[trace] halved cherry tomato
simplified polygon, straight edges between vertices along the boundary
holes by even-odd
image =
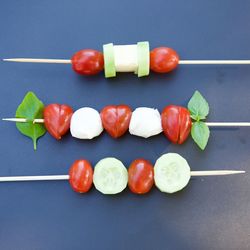
[[[189,111],[185,108],[180,106],[170,105],[166,107],[165,107],[161,115],[163,131],[166,136],[170,141],[174,143],[181,144],[186,140],[190,132],[192,124]]]
[[[139,194],[143,194],[149,192],[151,189],[153,185],[154,181],[154,173],[152,164],[148,161],[143,159],[138,159],[134,161],[133,161],[130,166],[128,170],[128,185],[130,189],[133,193]]]
[[[132,111],[130,107],[126,105],[120,105],[114,106],[116,105],[112,105],[104,107],[100,114],[101,116],[102,122],[105,129],[112,137],[117,138],[123,135],[128,130],[131,117],[132,113]]]
[[[104,69],[104,61],[103,54],[100,52],[95,50],[89,49],[84,49],[86,50],[81,50],[75,53],[71,59],[73,70],[78,73],[84,75],[92,75],[97,74]]]
[[[50,104],[44,108],[43,114],[44,116],[44,123],[47,130],[52,136],[58,140],[69,130],[70,126],[71,117],[73,113],[73,111],[71,107],[67,105],[54,104]]]
[[[153,49],[150,53],[150,69],[155,72],[160,73],[165,73],[169,72],[173,70],[177,67],[179,61],[179,57],[177,53],[177,52],[170,48],[166,47],[160,47]]]
[[[88,192],[92,185],[93,181],[93,170],[90,163],[86,160],[82,159],[80,160],[76,160],[72,165],[70,168],[69,173],[69,182],[72,188],[75,192],[83,193]]]

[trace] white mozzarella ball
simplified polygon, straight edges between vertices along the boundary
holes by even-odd
[[[133,111],[130,123],[129,130],[130,134],[146,138],[156,135],[162,132],[161,117],[159,111],[156,109],[144,107],[139,107],[141,108],[138,108]]]
[[[86,107],[78,109],[74,112],[71,119],[70,130],[72,137],[74,137],[80,139],[91,139],[95,137],[100,135],[103,130],[102,123],[100,116],[100,114],[95,109],[87,107]]]

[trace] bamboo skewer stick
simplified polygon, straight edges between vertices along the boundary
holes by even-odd
[[[46,181],[53,180],[51,181],[60,180],[67,180],[69,179],[69,175],[44,175],[39,176],[14,176],[4,177],[0,177],[0,182],[8,182],[25,181]]]
[[[17,62],[32,63],[49,63],[54,64],[52,63],[59,64],[71,64],[71,60],[67,59],[41,59],[25,58],[10,58],[8,59],[3,59],[3,61],[13,62]]]
[[[210,170],[208,171],[191,171],[191,176],[216,176],[225,175],[242,174],[246,172],[242,170]]]
[[[248,127],[250,126],[250,122],[205,122],[207,126],[212,127]]]
[[[207,126],[212,127],[248,127],[250,126],[250,122],[206,122]],[[2,118],[3,121],[19,122],[23,123],[28,122],[28,120],[24,118]],[[44,119],[35,119],[34,118],[33,123],[44,123]]]
[[[202,64],[215,65],[219,65],[226,64],[228,65],[233,64],[239,64],[243,65],[246,64],[250,64],[250,60],[181,60],[180,59],[179,64],[184,64],[184,65],[186,64],[193,65],[191,64],[195,65]]]
[[[69,175],[42,175],[40,176],[16,176],[0,177],[0,182],[8,182],[27,181],[50,181],[63,180],[67,180],[69,179]],[[242,170],[212,170],[210,171],[191,171],[190,174],[192,176],[216,176],[227,175],[242,174],[246,172]]]
[[[226,64],[228,65],[232,64],[234,65],[238,64],[242,65],[246,64],[250,64],[250,60],[181,60],[180,59],[179,64],[185,65],[189,64],[190,65],[197,65],[201,64],[216,65]],[[26,58],[9,58],[5,59],[2,59],[3,61],[14,62],[35,63],[47,63],[66,64],[71,64],[71,60],[69,59],[52,59]]]
[[[3,121],[7,121],[16,122],[24,123],[29,122],[29,120],[25,118],[2,118]],[[33,123],[44,123],[44,119],[35,119],[34,118]]]

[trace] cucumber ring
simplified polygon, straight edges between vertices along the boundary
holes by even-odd
[[[93,181],[95,188],[99,191],[104,194],[117,194],[121,192],[126,188],[128,181],[128,174],[127,170],[121,161],[115,158],[104,158],[97,163],[94,170]]]
[[[138,42],[137,44],[138,62],[138,77],[146,76],[149,75],[150,69],[150,53],[149,42],[145,41],[143,42]]]
[[[179,191],[183,189],[188,183],[190,179],[191,175],[190,168],[187,162],[183,157],[176,153],[169,153],[162,155],[156,162],[154,168],[154,178],[156,187],[162,192],[169,193],[174,193]]]
[[[115,61],[114,54],[113,43],[111,43],[103,45],[104,63],[104,67],[105,77],[107,78],[114,77],[116,76]]]

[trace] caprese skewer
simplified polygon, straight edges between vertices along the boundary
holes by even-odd
[[[36,140],[47,131],[55,138],[59,140],[65,134],[70,130],[72,137],[80,139],[92,139],[100,135],[104,129],[114,138],[122,137],[128,130],[131,135],[147,138],[162,133],[172,142],[178,144],[184,143],[190,134],[198,146],[204,151],[210,135],[209,127],[239,127],[250,126],[250,122],[204,122],[209,112],[209,107],[207,102],[199,92],[196,90],[188,104],[188,108],[175,105],[169,105],[164,108],[161,113],[157,109],[146,107],[141,107],[137,108],[133,111],[128,105],[110,105],[103,108],[100,113],[95,109],[88,107],[81,108],[75,111],[68,105],[54,104],[50,104],[44,107],[43,103],[39,100],[33,92],[28,92],[16,112],[16,118],[3,118],[3,120],[16,122],[17,127],[21,133],[32,138],[34,145],[36,149]]]
[[[22,58],[13,58],[3,59],[3,61],[20,62],[43,63],[49,63],[72,64],[72,67],[75,72],[82,75],[94,75],[99,73],[104,70],[105,76],[107,78],[116,76],[116,72],[133,72],[140,77],[149,75],[150,70],[159,73],[167,73],[172,71],[180,64],[250,64],[250,60],[179,60],[179,55],[173,49],[166,47],[159,47],[150,51],[149,42],[143,41],[136,44],[128,45],[115,45],[111,43],[103,45],[103,53],[97,50],[89,49],[80,50],[73,55],[71,59],[44,59]]]
[[[70,167],[68,175],[27,176],[18,176],[0,177],[0,182],[25,181],[69,180],[71,188],[76,192],[81,193],[85,193],[89,191],[93,184],[98,191],[105,195],[117,194],[123,191],[128,186],[131,191],[136,194],[144,194],[149,192],[153,186],[153,183],[161,192],[168,193],[174,193],[180,191],[189,183],[190,177],[197,176],[211,176],[228,175],[244,173],[246,171],[238,170],[221,170],[199,171],[191,171],[189,164],[183,157],[176,153],[167,153],[158,158],[154,166],[147,160],[143,159],[137,159],[131,163],[128,169],[126,168],[120,160],[112,157],[102,159],[96,164],[94,170],[89,161],[84,159],[76,160]]]

